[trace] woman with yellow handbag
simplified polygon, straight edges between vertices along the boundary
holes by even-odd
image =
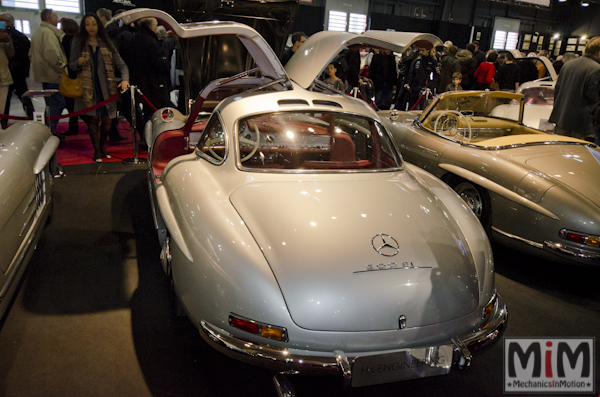
[[[79,32],[73,40],[69,62],[70,69],[79,72],[83,83],[83,97],[75,99],[75,111],[87,109],[117,93],[119,89],[123,90],[129,88],[129,70],[112,43],[98,17],[90,13],[82,19]],[[112,119],[116,117],[117,103],[113,101],[97,109],[88,112],[81,116],[86,123],[94,149],[94,160],[101,163],[103,158],[112,158],[104,146],[111,126]],[[115,67],[119,69],[122,79],[121,83],[117,86],[115,79]]]

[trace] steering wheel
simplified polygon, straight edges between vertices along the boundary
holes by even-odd
[[[223,157],[217,154],[213,149],[213,144],[224,141],[222,137],[217,137],[215,138],[211,138],[206,140],[205,144],[210,154],[219,161],[223,161]]]
[[[260,132],[255,122],[253,122],[254,128],[256,135],[256,140],[254,141],[251,140],[241,136],[240,134],[239,139],[239,141],[246,144],[253,145],[253,148],[251,152],[246,156],[242,158],[241,157],[241,162],[243,162],[251,158],[256,152],[257,151],[260,139]]]
[[[457,111],[452,110],[448,110],[441,113],[436,119],[434,126],[434,132],[453,137],[457,135],[459,122],[463,124],[463,131],[465,127],[465,124],[468,131],[468,138],[463,132],[462,136],[464,141],[470,142],[472,138],[472,133],[471,126],[467,118],[461,113]],[[441,123],[439,131],[438,130],[438,124],[445,115],[447,117]],[[445,126],[448,129],[444,129]]]

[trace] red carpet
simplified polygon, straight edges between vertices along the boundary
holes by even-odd
[[[93,157],[94,153],[91,140],[87,131],[87,127],[85,123],[81,121],[79,123],[79,134],[65,137],[65,142],[61,143],[56,151],[58,163],[65,165],[70,165],[94,163]],[[103,162],[114,162],[123,161],[124,159],[133,158],[133,135],[131,130],[128,130],[129,124],[127,121],[119,122],[119,130],[122,135],[129,139],[114,143],[107,139],[106,146],[107,151],[112,155],[112,159],[103,159]],[[59,122],[57,131],[60,135],[68,129],[68,122]],[[138,151],[138,158],[147,158],[147,151]]]

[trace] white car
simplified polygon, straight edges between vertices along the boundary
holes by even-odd
[[[543,63],[547,71],[547,76],[543,78],[521,84],[515,93],[524,94],[524,111],[522,121],[524,125],[547,132],[553,133],[555,125],[548,121],[553,108],[554,96],[554,89],[557,79],[557,75],[551,61],[547,58],[542,56],[538,57],[521,57],[519,51],[511,52],[517,58],[517,62],[528,60],[537,60]],[[516,101],[513,103],[496,107],[493,114],[491,116],[504,118],[519,121],[520,102]]]
[[[288,373],[336,375],[353,387],[446,374],[455,364],[464,369],[471,363],[471,352],[498,340],[507,323],[507,306],[494,288],[493,256],[487,236],[473,213],[451,189],[429,173],[403,162],[380,118],[364,102],[348,96],[311,92],[287,73],[271,49],[254,29],[237,23],[219,22],[180,25],[162,11],[137,9],[120,15],[126,24],[151,15],[169,26],[188,53],[195,53],[199,37],[235,35],[252,57],[249,70],[208,83],[198,96],[189,116],[169,107],[157,111],[144,130],[149,146],[149,183],[154,220],[162,247],[163,270],[171,277],[174,294],[179,305],[211,346],[234,358]],[[303,45],[301,52],[318,53],[325,44],[313,36]],[[275,377],[280,395],[291,395],[290,387],[283,377]],[[327,32],[328,44],[348,37],[348,33]],[[194,69],[204,67],[190,62],[184,75],[195,77]],[[374,44],[382,39],[373,36],[361,38]]]

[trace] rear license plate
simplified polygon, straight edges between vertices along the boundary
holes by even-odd
[[[410,379],[442,375],[449,373],[452,363],[453,348],[451,344],[437,347],[408,349],[392,353],[377,355],[357,357],[353,365],[351,387],[359,387],[377,384],[393,382]]]

